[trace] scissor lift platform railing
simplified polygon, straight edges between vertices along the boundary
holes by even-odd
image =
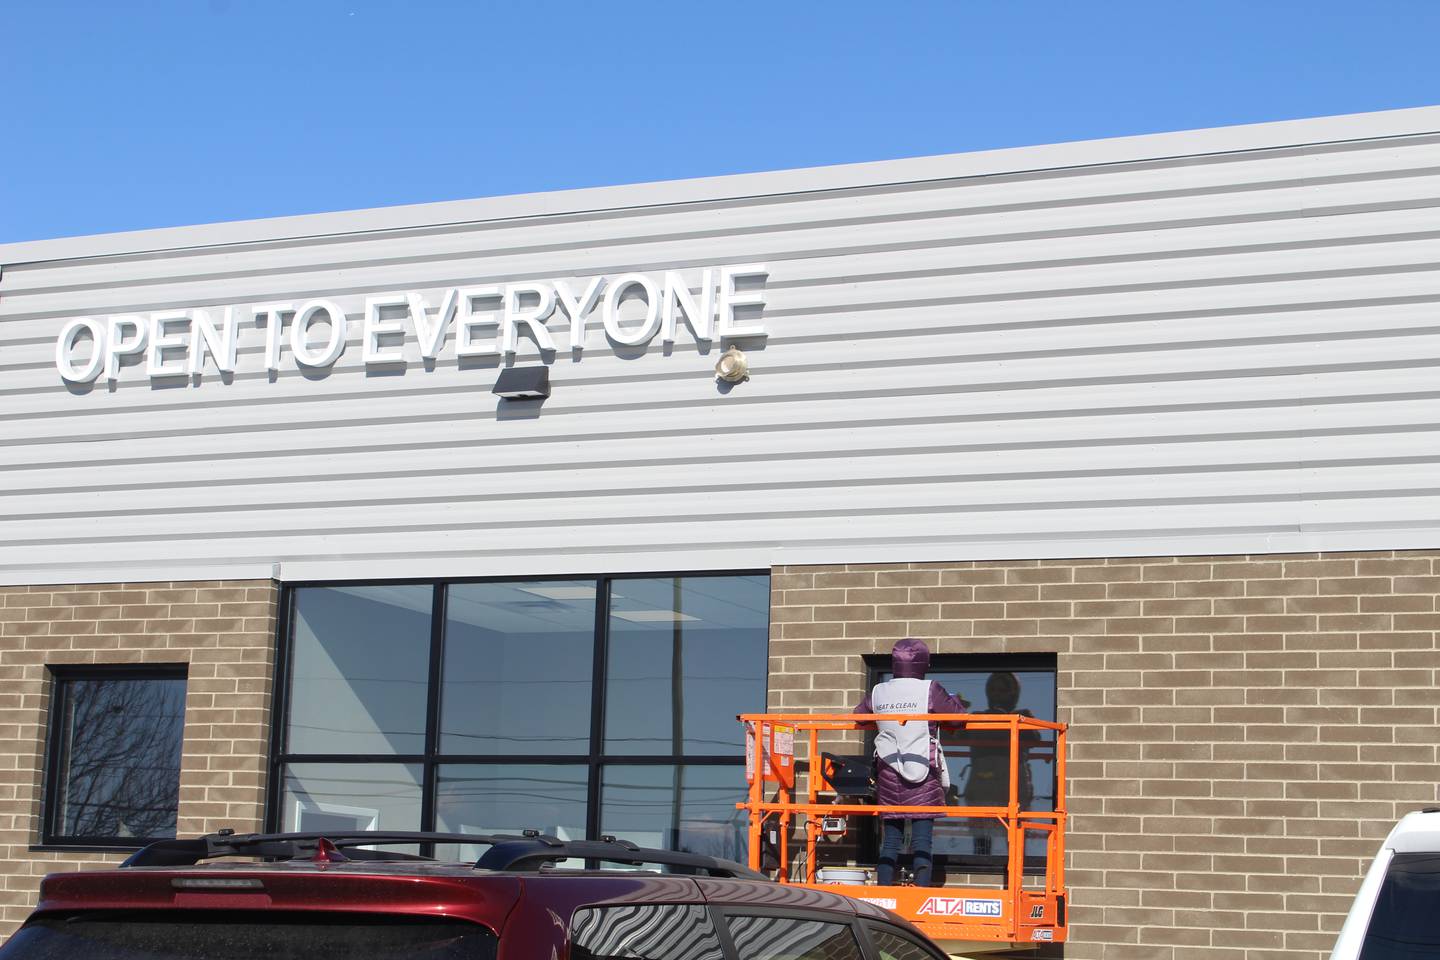
[[[762,835],[767,818],[776,818],[779,828],[778,879],[855,896],[887,908],[915,924],[954,955],[1064,941],[1068,932],[1064,867],[1066,725],[1017,714],[805,714],[771,713],[739,715],[747,736],[748,799],[736,806],[748,812],[749,866],[762,869]],[[994,806],[902,806],[830,802],[838,795],[824,778],[820,762],[820,732],[866,729],[881,719],[902,722],[938,722],[950,729],[989,736],[992,749],[1008,741],[1009,765],[1008,803]],[[819,883],[817,857],[821,847],[822,817],[886,815],[924,813],[938,818],[997,822],[1005,837],[1007,858],[1002,887],[930,887]],[[1054,762],[1054,802],[1052,810],[1022,810],[1020,764],[1038,757]],[[1043,882],[1026,886],[1025,837],[1034,832],[1046,837]],[[789,851],[794,824],[804,825],[803,879],[792,879]],[[794,739],[808,742],[808,770],[801,798],[795,786]],[[772,786],[776,796],[764,799]]]

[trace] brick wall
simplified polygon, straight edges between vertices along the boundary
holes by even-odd
[[[277,589],[269,580],[27,587],[0,587],[0,738],[14,746],[0,757],[4,772],[0,793],[5,802],[0,818],[0,940],[28,915],[44,873],[97,866],[121,859],[112,855],[33,850],[39,839],[44,753],[50,694],[47,664],[188,663],[178,832],[189,836],[231,825],[242,832],[262,827]]]
[[[1395,818],[1437,800],[1437,700],[1440,551],[1432,552],[1168,558],[776,568],[773,579],[770,710],[845,710],[860,698],[865,676],[861,654],[886,652],[899,636],[922,636],[939,653],[1056,652],[1060,717],[1070,725],[1068,871],[1073,913],[1068,958],[1171,960],[1325,960],[1366,865]]]

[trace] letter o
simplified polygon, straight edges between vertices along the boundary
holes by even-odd
[[[346,344],[346,315],[336,304],[327,300],[312,300],[301,306],[292,324],[291,331],[291,348],[298,364],[311,367],[323,367],[331,365],[343,354]],[[328,314],[330,322],[330,340],[317,352],[312,352],[306,342],[306,334],[316,315],[322,311]]]
[[[610,339],[622,345],[636,346],[645,344],[655,336],[660,326],[660,295],[656,284],[647,276],[633,273],[620,276],[608,286],[605,296],[603,311],[603,324]],[[629,286],[639,286],[643,288],[647,302],[647,311],[645,322],[634,330],[627,332],[620,326],[619,309],[619,300]]]
[[[105,337],[103,327],[90,318],[76,318],[67,322],[57,338],[55,359],[57,368],[64,380],[76,383],[86,383],[94,381],[102,370],[105,360]],[[88,330],[93,340],[92,355],[83,367],[77,368],[74,364],[72,356],[79,334]]]

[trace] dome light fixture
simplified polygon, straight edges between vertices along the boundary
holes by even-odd
[[[715,366],[715,370],[717,378],[728,383],[737,383],[749,380],[748,369],[748,361],[744,353],[737,347],[732,345],[719,359]]]

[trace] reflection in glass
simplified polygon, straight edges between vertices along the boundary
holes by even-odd
[[[416,764],[372,763],[296,763],[286,766],[282,800],[283,830],[289,831],[349,833],[378,829],[412,831],[420,828],[421,768]]]
[[[867,926],[879,960],[935,960],[935,955],[921,947],[918,943],[874,925]]]
[[[588,768],[582,765],[538,764],[506,764],[444,765],[439,770],[436,799],[436,830],[441,832],[486,834],[491,833],[518,834],[526,828],[568,840],[585,838]],[[438,856],[469,860],[477,859],[486,848],[442,844],[437,850]]]
[[[708,908],[699,904],[628,904],[576,910],[571,921],[571,960],[725,960]]]
[[[730,916],[728,924],[739,960],[860,960],[861,955],[852,930],[847,924],[773,916]]]
[[[645,846],[684,851],[741,861],[745,860],[745,816],[734,806],[745,799],[744,771],[738,766],[606,765],[602,776],[601,831]]]
[[[441,751],[450,754],[588,754],[594,646],[596,587],[594,581],[457,584],[448,590],[442,702]]]
[[[53,829],[60,836],[106,838],[174,838],[176,829],[186,680],[175,678],[60,679],[61,717],[58,793]]]
[[[423,752],[433,589],[429,585],[364,586],[296,589],[288,753],[413,754]]]
[[[1435,908],[1440,901],[1440,854],[1432,850],[1397,852],[1391,860],[1376,898],[1360,953],[1360,960],[1423,960],[1440,956],[1440,913]]]
[[[1054,670],[1020,669],[968,671],[932,670],[926,675],[971,704],[971,713],[1017,713],[1052,722],[1056,718],[1055,675]],[[1009,803],[1009,733],[1000,731],[959,731],[942,729],[941,736],[956,800],[968,806],[1003,806]],[[1054,810],[1054,732],[1023,731],[1020,739],[1021,761],[1018,782],[1022,810]],[[1007,855],[1006,835],[997,823],[975,819],[939,819],[935,826],[934,853],[947,855],[1003,857]],[[1044,835],[1034,831],[1026,837],[1026,856],[1044,856],[1046,843]]]
[[[604,745],[610,754],[734,755],[743,752],[743,736],[735,714],[765,709],[769,595],[768,577],[626,579],[611,582]]]

